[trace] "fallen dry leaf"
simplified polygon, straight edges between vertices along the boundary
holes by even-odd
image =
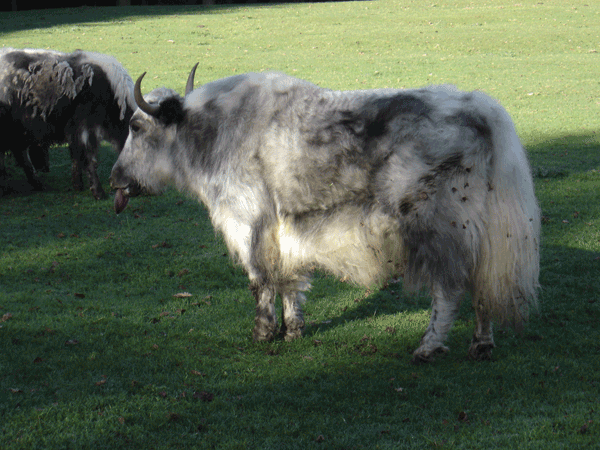
[[[10,313],[5,313],[0,320],[0,322],[5,322],[13,317],[14,316]]]
[[[160,242],[162,243],[152,245],[153,250],[154,249],[159,248],[170,248],[173,246],[166,241]]]
[[[187,292],[182,292],[180,293],[174,294],[173,297],[178,298],[187,298],[192,296],[193,295]]]
[[[194,392],[193,397],[193,398],[203,400],[201,401],[207,402],[211,402],[214,398],[214,394],[204,391],[200,391],[202,392]]]

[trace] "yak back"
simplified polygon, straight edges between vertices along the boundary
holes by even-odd
[[[438,190],[448,188],[448,181],[477,167],[473,175],[482,183],[486,183],[491,153],[491,130],[484,117],[473,106],[470,95],[447,85],[413,90],[334,91],[279,73],[251,73],[227,78],[206,84],[185,98],[186,123],[180,128],[180,135],[190,153],[193,166],[200,166],[208,178],[246,181],[252,178],[255,189],[261,183],[272,199],[278,214],[291,215],[317,214],[350,204],[380,207],[397,218],[417,209],[420,200],[431,200]]]
[[[484,118],[469,107],[469,95],[454,90],[450,87],[437,87],[415,90],[337,91],[322,89],[308,83],[291,79],[287,89],[272,90],[270,96],[264,95],[262,110],[268,112],[266,129],[260,130],[258,157],[264,178],[280,212],[295,215],[328,210],[351,203],[361,205],[378,204],[397,217],[403,199],[422,196],[419,192],[426,184],[430,194],[458,173],[477,163],[484,171],[491,156],[491,132]]]

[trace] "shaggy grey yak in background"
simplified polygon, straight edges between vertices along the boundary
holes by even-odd
[[[50,50],[1,48],[0,53],[0,130],[5,140],[4,148],[0,154],[0,172],[4,172],[3,159],[5,149],[12,151],[17,162],[24,170],[29,183],[36,189],[43,188],[36,172],[49,170],[48,149],[53,144],[68,142],[71,154],[73,186],[80,191],[83,187],[82,174],[84,170],[89,178],[91,192],[95,198],[104,198],[105,194],[97,174],[97,153],[102,139],[110,141],[117,152],[121,151],[128,134],[128,123],[136,107],[133,92],[134,84],[124,68],[113,58],[106,55],[78,50],[69,54]]]
[[[270,341],[279,332],[274,301],[278,293],[283,302],[283,335],[287,341],[301,336],[304,323],[301,307],[311,272],[315,267],[364,286],[377,285],[402,274],[407,289],[429,288],[432,298],[431,321],[413,357],[415,362],[431,360],[436,352],[449,350],[443,345],[467,289],[471,292],[477,321],[468,355],[476,359],[490,358],[493,346],[492,320],[520,327],[536,300],[539,268],[540,217],[528,161],[508,113],[491,98],[480,92],[465,93],[447,85],[413,90],[331,91],[279,73],[249,73],[211,82],[181,97],[171,89],[159,88],[142,98],[139,77],[134,91],[139,108],[131,118],[129,139],[112,170],[111,185],[116,188],[115,209],[119,214],[141,186],[155,192],[171,185],[196,197],[207,206],[213,226],[223,234],[228,247],[247,271],[257,304],[253,339]],[[193,70],[186,91],[192,91]]]

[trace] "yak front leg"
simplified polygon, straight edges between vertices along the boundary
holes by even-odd
[[[493,338],[493,334],[492,323],[487,312],[483,308],[474,297],[474,307],[476,314],[477,323],[476,326],[468,353],[470,358],[477,360],[487,360],[491,359],[492,350],[495,346]]]
[[[450,350],[444,344],[448,334],[458,313],[464,289],[445,289],[436,282],[431,290],[432,300],[432,312],[429,325],[425,332],[418,349],[414,351],[412,362],[417,363],[433,361],[435,353],[445,353]]]
[[[256,341],[271,341],[277,333],[278,324],[275,309],[275,299],[276,293],[273,285],[257,282],[251,282],[250,289],[255,297],[256,303],[255,325],[252,338]]]
[[[304,294],[297,291],[288,291],[282,293],[283,313],[283,323],[281,331],[286,341],[291,341],[302,336],[305,325],[302,309],[302,304],[305,300]]]

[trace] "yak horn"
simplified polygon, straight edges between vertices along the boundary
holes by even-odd
[[[188,77],[188,78],[185,91],[185,96],[192,92],[194,88],[193,83],[194,85],[194,78],[196,69],[199,64],[200,63],[196,63],[192,69]]]
[[[141,92],[141,82],[146,73],[145,71],[137,80],[135,84],[134,93],[134,97],[137,104],[140,109],[144,112],[149,115],[154,116],[158,113],[159,109],[159,105],[151,105],[145,101]]]

